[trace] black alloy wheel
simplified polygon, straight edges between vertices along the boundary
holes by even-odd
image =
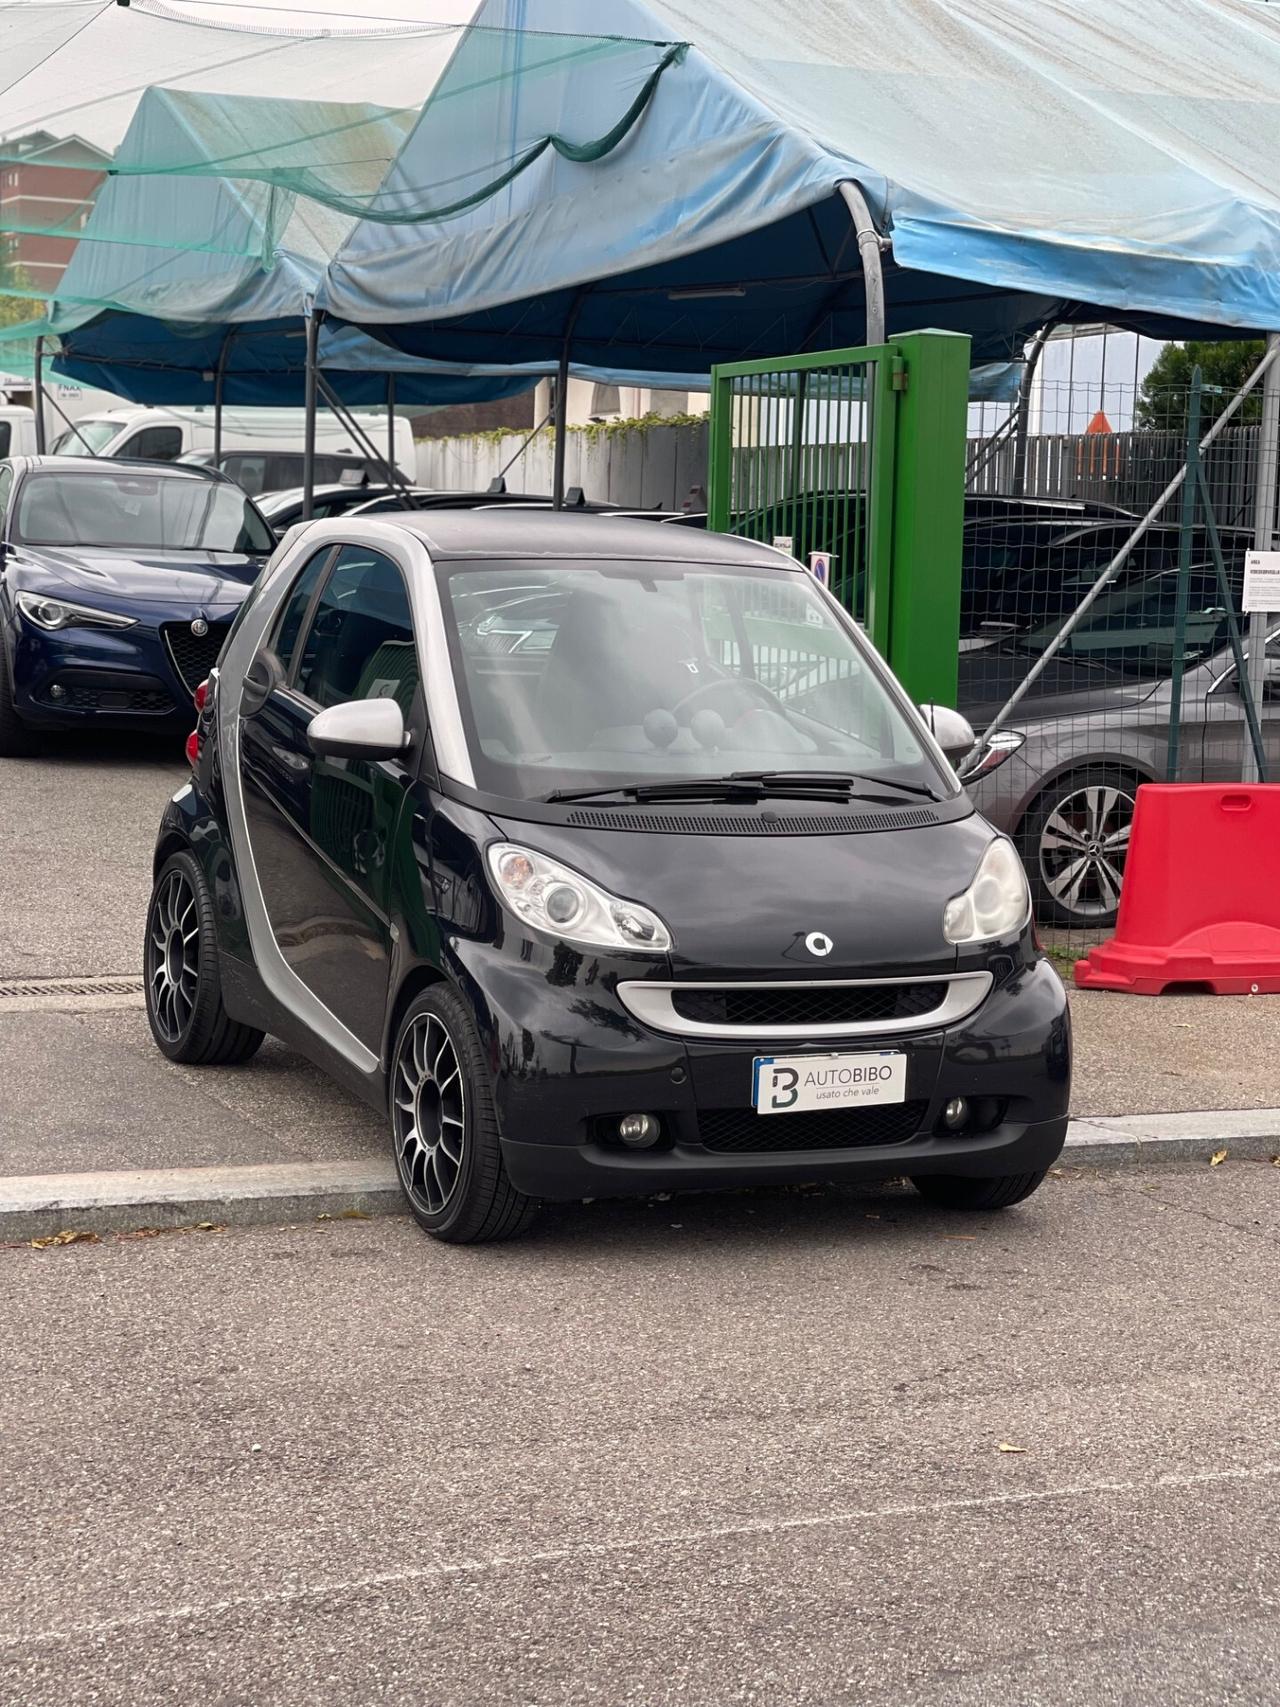
[[[262,1044],[264,1032],[230,1018],[223,1006],[212,900],[198,861],[188,851],[171,854],[158,872],[147,914],[144,959],[145,1002],[151,1030],[158,1047],[171,1060],[190,1064],[223,1065],[246,1061]]]
[[[927,1201],[941,1208],[961,1211],[990,1212],[1010,1207],[1024,1200],[1037,1190],[1047,1175],[1044,1171],[1016,1175],[985,1178],[947,1175],[927,1175],[912,1178],[912,1184]]]
[[[415,998],[401,1022],[390,1069],[389,1106],[395,1158],[399,1178],[415,1218],[432,1235],[451,1244],[511,1239],[528,1228],[536,1212],[537,1203],[511,1186],[502,1159],[492,1094],[481,1042],[466,1005],[451,988],[437,984]]]

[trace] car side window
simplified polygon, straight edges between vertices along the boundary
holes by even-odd
[[[13,485],[14,475],[12,466],[0,466],[0,536],[3,535],[5,520]]]
[[[288,597],[277,626],[273,648],[287,676],[290,672],[303,621],[333,549],[331,544],[323,547],[310,557],[298,576]]]
[[[267,460],[265,456],[240,454],[224,457],[221,464],[222,471],[239,485],[251,497],[259,494],[265,489]]]
[[[408,594],[399,568],[385,555],[356,546],[343,546],[330,572],[302,644],[295,680],[296,690],[324,708],[353,699],[384,697],[394,698],[408,717],[419,681]]]
[[[155,460],[175,460],[182,451],[182,429],[176,426],[154,426],[141,430],[132,436],[116,454],[119,458]]]

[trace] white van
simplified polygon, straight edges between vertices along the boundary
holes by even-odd
[[[57,435],[48,446],[52,454],[164,460],[213,460],[214,412],[210,405],[185,410],[127,407],[86,414]],[[227,409],[223,411],[219,466],[251,494],[300,484],[304,444],[305,412],[297,409]],[[377,461],[339,417],[321,409],[316,421],[317,481],[340,479],[342,469]],[[405,416],[395,421],[395,456],[399,472],[410,482],[416,477],[416,457],[411,424]],[[388,447],[386,411],[352,411],[352,415],[380,457]],[[330,469],[333,458],[342,459]]]
[[[36,455],[37,447],[34,410],[20,405],[0,404],[0,458]]]

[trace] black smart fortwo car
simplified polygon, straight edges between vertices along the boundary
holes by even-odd
[[[509,1237],[526,1226],[538,1200],[771,1181],[909,1176],[927,1197],[956,1208],[1001,1209],[1033,1192],[1063,1146],[1069,1087],[1069,1028],[1061,982],[1033,946],[1027,882],[1013,846],[973,811],[942,751],[972,739],[954,712],[920,716],[843,610],[797,563],[764,545],[636,522],[522,513],[429,513],[317,521],[291,531],[256,583],[201,694],[193,775],[163,814],[146,933],[147,1006],[155,1040],[172,1060],[213,1064],[246,1060],[267,1031],[287,1040],[388,1114],[399,1175],[416,1218],[443,1240]]]

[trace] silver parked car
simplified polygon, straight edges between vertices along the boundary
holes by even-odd
[[[1170,570],[1110,589],[1102,594],[1005,725],[983,736],[962,776],[975,803],[990,821],[1013,836],[1024,858],[1040,921],[1070,927],[1106,927],[1115,920],[1137,789],[1142,782],[1168,780],[1178,572]],[[1238,781],[1248,738],[1244,701],[1237,683],[1221,594],[1213,574],[1197,568],[1189,582],[1177,773],[1178,781]],[[1062,625],[1058,622],[960,659],[960,708],[979,732],[987,728]],[[1280,774],[1280,637],[1280,630],[1268,642],[1268,682],[1258,713],[1272,774]]]

